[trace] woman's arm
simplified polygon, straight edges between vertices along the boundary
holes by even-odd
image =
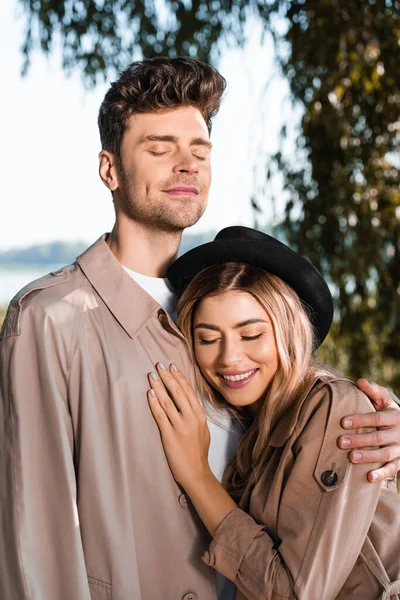
[[[356,414],[370,410],[370,404],[363,394],[348,382],[335,382],[331,388],[319,391],[310,418],[297,441],[294,464],[285,485],[280,492],[281,498],[277,528],[278,542],[269,536],[263,525],[238,508],[207,469],[207,436],[198,432],[204,431],[204,423],[196,427],[196,420],[201,419],[202,410],[193,392],[188,389],[179,372],[158,370],[173,400],[166,393],[160,381],[151,382],[157,393],[149,401],[154,415],[159,425],[165,449],[173,474],[189,495],[198,513],[214,538],[204,559],[207,563],[232,580],[249,600],[263,600],[271,594],[272,598],[291,597],[294,593],[298,599],[305,600],[313,597],[334,600],[343,586],[357,559],[371,523],[380,492],[380,486],[368,483],[366,465],[352,465],[336,443],[342,417],[350,413]],[[326,473],[330,471],[334,471],[331,480]]]
[[[359,555],[374,514],[380,493],[380,485],[371,485],[367,480],[368,465],[352,465],[336,445],[340,418],[350,410],[354,414],[370,411],[370,404],[363,394],[348,382],[336,382],[316,392],[309,408],[312,415],[296,441],[293,465],[284,487],[280,491],[279,518],[276,526],[279,542],[274,545],[265,530],[255,528],[256,523],[250,516],[238,510],[228,515],[216,532],[207,557],[207,562],[234,580],[238,588],[252,600],[260,600],[272,591],[272,598],[289,597],[294,593],[299,600],[318,598],[329,600],[336,598],[348,577]],[[249,542],[247,534],[251,530],[254,536]]]

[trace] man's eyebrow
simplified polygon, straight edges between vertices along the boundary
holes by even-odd
[[[198,137],[200,138],[194,138],[191,140],[190,145],[200,145],[208,147],[210,150],[212,147],[212,142],[204,138]]]
[[[259,323],[268,323],[270,322],[262,319],[254,318],[253,319],[249,319],[239,323],[234,326],[235,329],[243,327],[249,325]],[[214,331],[220,331],[220,330],[216,325],[205,323],[199,323],[194,326],[194,329],[205,328],[203,329],[208,329]]]
[[[149,135],[143,138],[142,137],[141,143],[151,141],[156,141],[173,142],[177,142],[177,137],[172,135],[156,135],[152,134],[154,135]]]
[[[166,134],[164,135],[159,135],[151,134],[144,137],[141,141],[141,143],[152,141],[167,142],[177,143],[179,139],[175,136]],[[194,138],[190,141],[190,145],[200,145],[205,146],[211,149],[213,144],[208,140],[204,138],[198,137]]]

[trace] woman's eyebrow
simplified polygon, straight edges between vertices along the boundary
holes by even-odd
[[[199,323],[194,326],[194,329],[204,328],[207,329],[214,331],[220,331],[220,330],[216,325],[204,323]]]
[[[249,319],[239,323],[234,326],[235,329],[238,328],[253,324],[258,323],[268,323],[270,322],[262,319],[254,318],[253,319]]]
[[[268,323],[270,322],[262,319],[252,318],[254,319],[249,319],[239,323],[234,326],[235,329],[243,327],[249,325],[257,323]],[[216,325],[204,323],[199,323],[194,326],[194,329],[202,328],[207,329],[214,331],[220,331],[220,330]]]

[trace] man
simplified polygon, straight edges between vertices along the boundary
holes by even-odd
[[[209,66],[194,60],[160,58],[131,64],[109,90],[100,108],[99,125],[103,149],[100,153],[100,177],[113,195],[117,218],[110,234],[103,236],[72,264],[25,287],[12,302],[1,332],[0,471],[1,516],[0,545],[0,598],[7,600],[216,600],[214,573],[200,560],[208,537],[169,470],[156,426],[148,407],[146,374],[160,361],[177,363],[188,377],[193,377],[189,348],[170,316],[175,312],[174,299],[163,278],[169,264],[177,257],[182,231],[200,218],[206,205],[210,183],[211,119],[218,110],[226,81]],[[368,417],[354,416],[352,427],[383,425],[390,428],[360,438],[349,435],[350,446],[386,444],[385,449],[365,452],[366,460],[378,462],[399,456],[400,421],[385,390],[376,387],[375,392],[389,410]],[[213,424],[212,465],[220,473],[232,435]],[[377,471],[378,478],[393,475],[399,465],[396,460]],[[227,600],[229,591],[220,591],[220,599]]]

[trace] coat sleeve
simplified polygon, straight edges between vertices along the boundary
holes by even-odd
[[[28,306],[21,311],[18,303],[10,308],[0,339],[0,598],[7,600],[91,600],[89,591],[76,507],[76,484],[73,459],[73,435],[66,394],[68,343],[45,315],[41,315],[38,306]],[[68,330],[72,330],[71,324],[65,324]]]
[[[312,598],[334,600],[345,583],[359,555],[374,515],[380,492],[380,485],[368,483],[366,474],[374,466],[350,463],[346,452],[338,448],[337,439],[343,432],[339,423],[343,416],[371,411],[371,403],[351,382],[339,381],[319,391],[319,401],[293,447],[293,465],[285,485],[282,489],[277,526],[277,539],[272,539],[263,526],[240,509],[233,510],[220,524],[203,560],[233,581],[241,592],[250,600],[294,598],[305,600]]]

